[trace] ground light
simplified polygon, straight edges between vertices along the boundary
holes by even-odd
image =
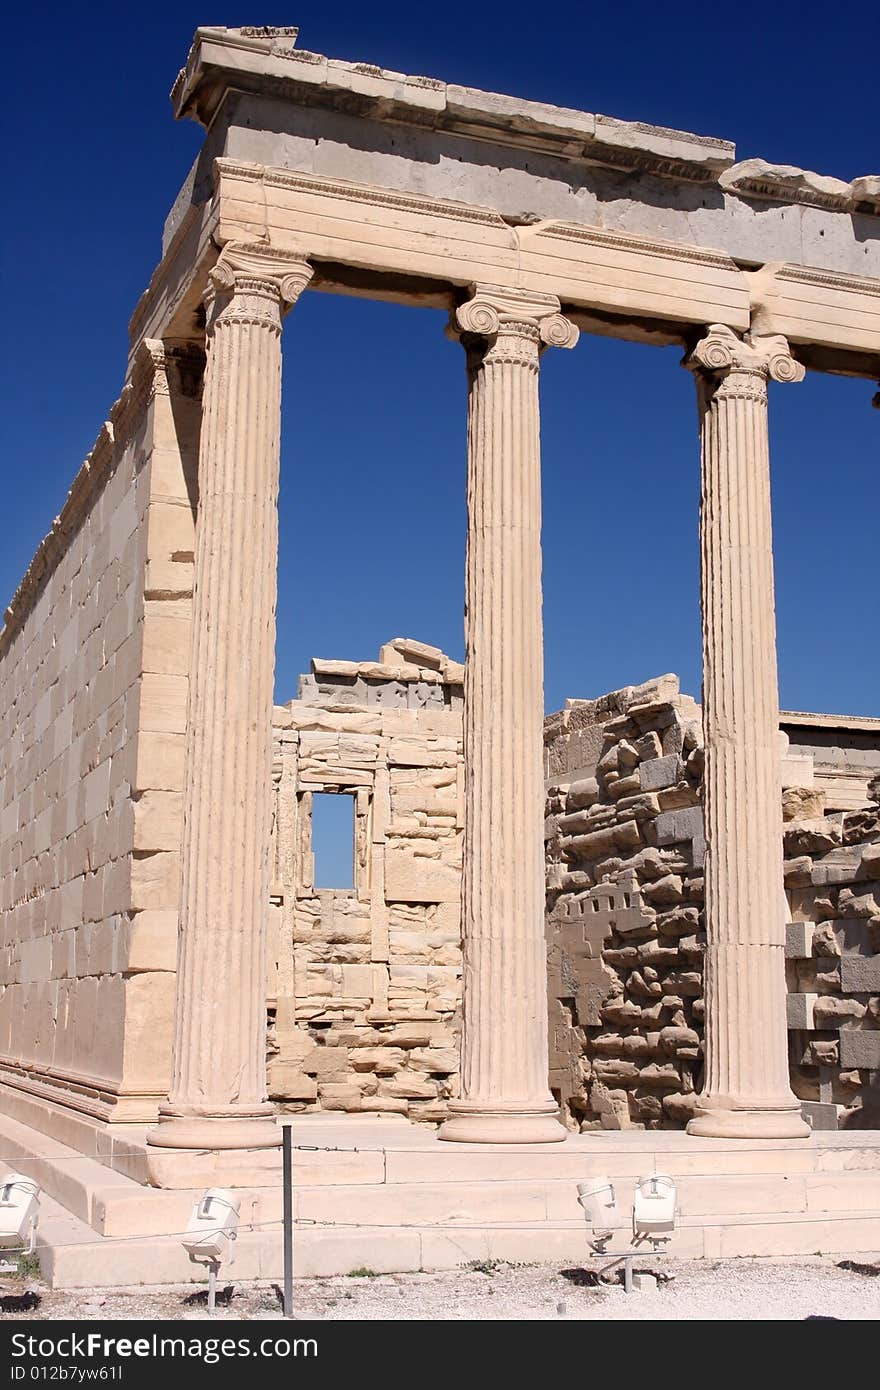
[[[35,1248],[36,1232],[39,1216],[39,1198],[41,1189],[34,1179],[16,1172],[9,1172],[0,1185],[0,1247],[24,1254],[32,1254]]]
[[[677,1209],[677,1194],[674,1182],[668,1175],[655,1172],[639,1180],[636,1186],[632,1217],[632,1235],[629,1250],[614,1252],[608,1249],[608,1243],[626,1224],[617,1204],[613,1185],[608,1177],[599,1176],[577,1184],[578,1202],[582,1206],[591,1235],[587,1242],[595,1255],[612,1257],[608,1268],[622,1260],[624,1265],[624,1287],[628,1294],[635,1287],[650,1288],[654,1281],[648,1283],[645,1275],[633,1278],[632,1265],[638,1247],[648,1240],[653,1246],[655,1255],[670,1239],[675,1229]]]
[[[217,1275],[222,1263],[233,1263],[240,1208],[240,1196],[229,1189],[211,1188],[206,1191],[193,1208],[182,1243],[192,1262],[207,1265],[209,1274],[208,1303],[209,1314],[213,1315],[215,1311]]]

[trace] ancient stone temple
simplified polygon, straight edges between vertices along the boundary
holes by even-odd
[[[681,1179],[683,1254],[877,1248],[880,1133],[876,1132],[878,901],[875,724],[778,710],[767,413],[811,369],[864,378],[866,409],[880,373],[880,175],[840,180],[737,155],[727,141],[567,110],[307,52],[291,28],[201,28],[172,89],[173,112],[205,127],[204,145],[165,222],[160,262],[131,319],[124,387],[6,613],[0,640],[0,861],[3,934],[0,1053],[4,1155],[30,1163],[57,1209],[41,1224],[46,1269],[59,1282],[112,1281],[188,1273],[173,1233],[206,1183],[239,1188],[252,1229],[239,1241],[243,1270],[277,1274],[280,1115],[291,1115],[311,1154],[298,1168],[299,1251],[309,1269],[433,1267],[459,1262],[463,1250],[520,1258],[581,1249],[574,1179],[611,1169],[625,1185],[649,1158]],[[465,668],[421,640],[391,638],[375,661],[317,661],[292,702],[273,706],[282,333],[296,334],[299,298],[318,290],[444,308],[466,378],[467,542]],[[668,678],[597,700],[578,700],[543,724],[539,375],[585,334],[680,346],[700,413],[703,690],[699,707]],[[312,826],[319,797],[349,798],[353,883],[330,889],[313,877]]]

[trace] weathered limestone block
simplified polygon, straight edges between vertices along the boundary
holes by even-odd
[[[588,860],[598,858],[616,849],[623,850],[635,848],[641,843],[641,834],[635,821],[628,820],[607,829],[563,839],[562,846],[564,854],[570,861],[583,859]]]
[[[642,761],[639,767],[639,779],[642,790],[649,791],[655,791],[674,786],[679,780],[683,771],[683,766],[679,757],[675,755]]]
[[[385,897],[388,902],[436,903],[457,901],[460,894],[460,878],[454,866],[409,851],[402,847],[389,846],[386,855],[385,878]]]
[[[880,1070],[880,1029],[869,1030],[865,1029],[843,1028],[840,1034],[840,1060],[842,1066],[851,1068],[864,1069],[872,1073]]]
[[[838,898],[838,910],[842,915],[853,918],[871,918],[880,917],[880,883],[867,883],[855,889],[845,887],[841,888]]]
[[[853,955],[844,955],[840,960],[839,987],[844,994],[880,994],[880,953],[871,956]]]
[[[654,905],[668,905],[680,902],[683,894],[683,886],[681,878],[677,875],[668,874],[647,884],[643,890],[644,896]]]
[[[784,840],[785,853],[790,856],[823,854],[840,843],[841,834],[840,829],[828,820],[821,818],[790,821],[786,826]]]

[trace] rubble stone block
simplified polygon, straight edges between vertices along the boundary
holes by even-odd
[[[664,845],[682,841],[691,840],[703,836],[703,815],[701,807],[696,806],[664,812],[654,822],[657,844]]]
[[[840,1059],[842,1068],[863,1069],[870,1071],[880,1071],[880,1029],[873,1030],[850,1028],[842,1028],[840,1034]]]
[[[811,1030],[814,1026],[814,1009],[819,996],[814,993],[790,993],[786,996],[787,1026],[789,1030]]]
[[[868,956],[848,954],[840,958],[840,981],[841,989],[844,994],[869,993],[880,993],[880,954]]]
[[[838,1105],[829,1102],[807,1101],[801,1101],[801,1112],[813,1131],[836,1131],[838,1127]]]
[[[813,933],[815,924],[810,921],[786,923],[785,936],[785,959],[804,960],[809,959],[812,954]]]
[[[683,766],[680,758],[676,755],[669,756],[642,761],[639,767],[639,777],[642,790],[647,791],[655,791],[674,786],[679,780],[683,771]]]

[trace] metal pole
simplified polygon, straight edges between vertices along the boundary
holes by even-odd
[[[632,1269],[633,1261],[633,1255],[630,1254],[624,1257],[624,1285],[626,1294],[632,1293],[633,1289],[633,1273]]]
[[[293,1230],[292,1209],[293,1203],[291,1125],[286,1123],[282,1127],[283,1182],[283,1271],[284,1279],[283,1306],[284,1318],[293,1319]]]
[[[216,1309],[216,1283],[219,1266],[216,1261],[210,1261],[209,1266],[208,1307],[208,1312],[209,1316],[214,1316]]]

